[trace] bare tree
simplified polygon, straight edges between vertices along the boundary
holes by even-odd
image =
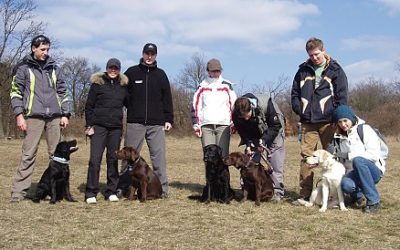
[[[87,58],[77,57],[67,58],[61,67],[61,74],[67,85],[68,90],[71,95],[72,99],[72,103],[74,112],[77,117],[83,117],[84,112],[84,108],[86,101],[90,85],[90,77],[94,72],[101,71],[99,67],[95,65],[89,66],[89,62]]]
[[[10,131],[14,128],[14,118],[10,109],[10,99],[9,95],[11,83],[12,69],[16,64],[29,50],[30,41],[33,36],[43,32],[45,28],[45,24],[42,22],[37,23],[32,20],[35,18],[34,12],[37,6],[36,6],[33,0],[0,0],[0,61],[1,65],[0,78],[0,101],[1,105],[0,110],[0,138],[4,138],[4,125]],[[10,132],[5,132],[9,134]]]
[[[206,64],[204,60],[204,56],[200,54],[197,53],[192,56],[190,61],[185,63],[184,67],[180,72],[177,77],[175,81],[178,85],[180,85],[186,89],[193,93],[198,87],[201,82],[205,79],[207,75],[206,68]]]
[[[252,92],[255,94],[265,94],[265,93],[269,94],[272,98],[277,99],[282,98],[282,96],[286,94],[285,93],[289,87],[289,79],[288,77],[284,75],[280,75],[276,81],[272,82],[267,82],[267,81],[262,85],[256,85],[252,88]]]

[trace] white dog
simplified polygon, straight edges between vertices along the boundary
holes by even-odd
[[[315,205],[313,204],[321,205],[320,212],[325,212],[328,207],[334,207],[339,205],[341,211],[345,211],[347,210],[344,203],[344,198],[343,193],[341,187],[341,180],[345,173],[345,167],[339,162],[334,159],[332,154],[324,150],[318,150],[313,152],[312,156],[306,158],[306,164],[314,165],[318,166],[322,168],[321,172],[322,178],[315,188],[312,192],[309,202],[299,199],[298,200],[299,203],[308,207]]]

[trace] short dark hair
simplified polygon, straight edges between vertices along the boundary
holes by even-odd
[[[246,114],[248,114],[251,110],[251,104],[249,99],[245,97],[238,97],[234,104],[234,111],[237,112],[238,116],[241,117]]]
[[[38,47],[42,44],[48,44],[50,45],[51,43],[49,38],[43,35],[38,35],[34,37],[31,41],[31,49],[34,45],[34,47]]]
[[[324,49],[323,40],[313,37],[311,37],[306,43],[306,51],[308,52],[315,49],[320,49],[322,52]]]

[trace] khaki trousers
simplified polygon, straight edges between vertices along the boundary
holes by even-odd
[[[335,131],[335,127],[329,123],[317,123],[315,124],[302,124],[302,130],[301,153],[302,159],[300,163],[300,196],[304,198],[309,198],[311,194],[313,187],[313,183],[314,171],[308,167],[305,163],[305,158],[312,155],[312,154],[317,148],[319,141],[325,150],[329,144],[332,140]]]
[[[53,154],[60,139],[61,134],[60,131],[60,118],[51,118],[47,119],[37,118],[29,118],[26,120],[27,124],[27,129],[25,137],[23,141],[21,159],[20,163],[17,168],[15,176],[13,177],[11,189],[11,197],[22,198],[26,195],[28,189],[30,188],[32,180],[32,176],[35,166],[35,162],[42,133],[44,129],[47,143],[47,150],[50,157]],[[42,163],[47,165],[49,163]]]

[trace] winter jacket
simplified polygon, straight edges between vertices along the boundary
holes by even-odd
[[[327,57],[327,62],[325,68],[322,73],[322,78],[319,86],[315,90],[315,72],[311,61],[309,60],[300,65],[294,79],[291,94],[292,109],[299,116],[302,123],[331,123],[334,110],[338,105],[347,104],[348,86],[347,78],[341,66],[334,60]]]
[[[283,145],[284,135],[284,128],[282,124],[284,121],[283,115],[280,111],[276,109],[271,97],[265,98],[257,97],[249,92],[243,96],[249,98],[252,108],[251,118],[248,120],[241,118],[238,111],[234,110],[233,115],[233,122],[241,138],[241,141],[239,145],[244,145],[249,146],[253,143],[256,147],[259,143],[259,139],[262,139],[264,145],[267,145],[270,149],[274,144]],[[279,118],[280,115],[282,119]]]
[[[170,84],[166,74],[162,69],[158,68],[156,62],[152,65],[147,65],[144,63],[142,58],[139,65],[128,68],[125,73],[129,80],[128,91],[129,93],[127,111],[127,123],[138,123],[146,125],[160,125],[164,126],[166,121],[173,124],[173,105]]]
[[[92,75],[90,79],[91,83],[92,83],[89,91],[87,101],[85,107],[85,112],[86,126],[89,127],[95,125],[97,125],[109,128],[122,128],[123,106],[126,106],[127,96],[127,89],[128,79],[123,73],[113,79],[108,77],[107,73],[100,72]]]
[[[23,114],[27,117],[45,118],[49,118],[65,116],[70,117],[70,101],[68,98],[66,86],[65,82],[59,77],[59,71],[54,60],[49,57],[44,62],[39,64],[39,62],[33,59],[32,55],[26,55],[23,59],[16,67],[16,71],[11,84],[11,90],[10,94],[13,111],[15,115]]]
[[[230,81],[224,80],[221,76],[215,81],[210,84],[209,79],[207,79],[201,82],[198,89],[194,94],[192,108],[192,123],[195,130],[199,128],[204,125],[210,124],[219,125],[230,125],[232,121],[232,109],[235,101],[237,97],[233,90]]]
[[[385,161],[381,156],[381,152],[380,141],[379,137],[373,129],[369,126],[363,126],[364,142],[361,139],[357,131],[357,127],[361,124],[366,123],[362,120],[358,118],[358,123],[355,125],[348,131],[347,136],[337,133],[334,134],[334,140],[338,141],[338,145],[335,149],[335,155],[338,156],[339,160],[343,162],[347,170],[352,169],[352,160],[356,157],[362,157],[366,159],[371,160],[382,172],[384,174],[386,165]]]

